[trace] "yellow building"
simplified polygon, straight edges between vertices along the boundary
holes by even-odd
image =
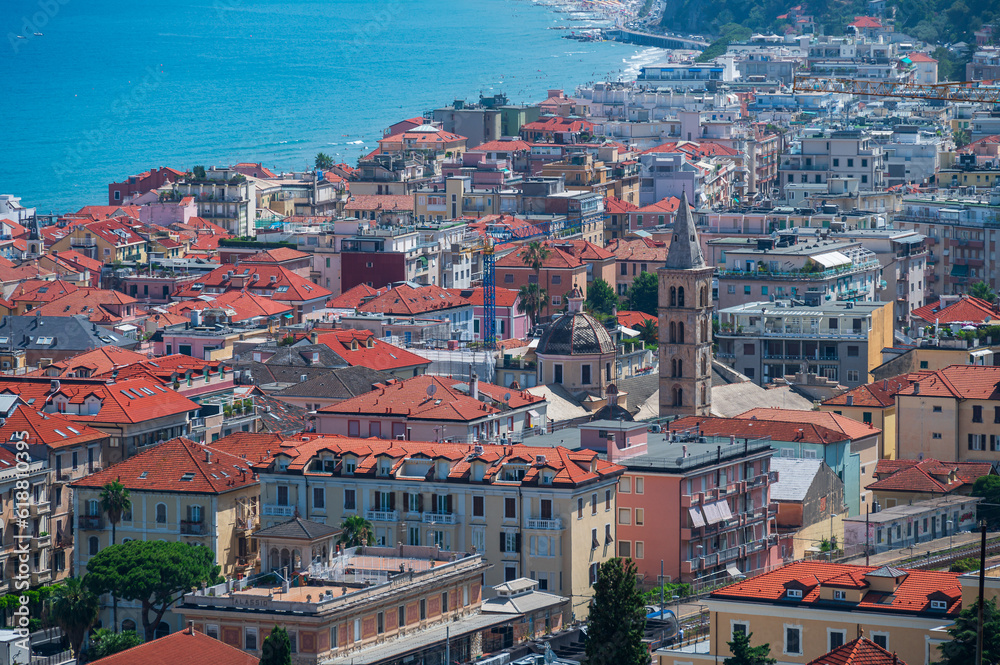
[[[824,401],[820,405],[820,411],[836,413],[873,426],[882,430],[878,459],[897,459],[896,442],[896,409],[895,394],[913,382],[908,376],[899,376],[891,379],[885,379],[860,386]]]
[[[99,503],[103,485],[118,480],[129,490],[132,508],[124,514],[116,529],[117,543],[133,540],[152,540],[177,541],[211,548],[223,575],[229,577],[250,571],[258,560],[249,534],[258,527],[259,484],[242,454],[258,459],[265,451],[244,447],[238,453],[203,445],[183,438],[175,438],[146,450],[126,460],[72,483],[76,541],[74,568],[77,575],[85,574],[88,560],[111,543],[112,529]],[[119,601],[119,616],[123,629],[142,624],[137,605]],[[181,626],[177,617],[164,617],[171,633]],[[110,617],[101,614],[106,626]]]
[[[897,448],[900,459],[927,458],[954,461],[1000,461],[1000,393],[996,390],[1000,378],[1000,366],[953,365],[940,370],[922,373],[910,386],[896,393],[897,429]]]
[[[147,257],[147,242],[129,227],[114,219],[107,219],[73,227],[68,234],[53,244],[50,250],[60,251],[73,250],[89,258],[97,260],[106,264],[120,262],[146,263]]]
[[[347,517],[359,515],[373,523],[376,545],[440,546],[442,550],[471,551],[483,554],[494,565],[484,574],[487,586],[529,576],[538,582],[538,589],[570,597],[574,616],[585,619],[598,565],[615,556],[616,483],[626,468],[603,461],[592,451],[537,447],[423,442],[396,440],[374,446],[370,440],[340,437],[319,437],[279,451],[280,442],[269,444],[276,454],[253,467],[260,474],[263,523],[268,527],[297,514],[311,520],[338,526]]]
[[[710,615],[710,635],[697,651],[690,647],[657,651],[658,665],[690,665],[716,663],[731,655],[727,643],[736,632],[752,633],[752,645],[770,644],[770,654],[780,665],[808,663],[859,636],[869,638],[910,665],[928,665],[940,658],[939,644],[950,638],[939,628],[952,622],[963,607],[963,586],[957,573],[901,570],[890,567],[859,566],[813,562],[797,562],[771,572],[731,585],[711,594],[707,602]]]

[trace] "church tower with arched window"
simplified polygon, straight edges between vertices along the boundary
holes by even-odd
[[[682,194],[674,225],[665,266],[658,269],[659,359],[659,390],[660,416],[710,415],[711,399],[712,329],[712,280],[714,269],[706,264],[701,250],[695,225],[686,194]]]

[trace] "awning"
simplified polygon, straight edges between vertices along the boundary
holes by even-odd
[[[285,317],[283,318],[289,319],[293,318],[293,315],[291,313],[287,313],[283,315]]]
[[[540,418],[540,416],[539,412],[533,409],[532,409],[528,411],[528,414],[534,418]]]
[[[816,255],[809,258],[826,268],[831,268],[848,265],[852,262],[850,259],[842,253],[835,251]]]
[[[705,522],[700,510],[696,507],[690,507],[689,510],[689,515],[694,528],[705,526]]]
[[[967,277],[969,265],[953,265],[949,276],[958,277]]]
[[[723,520],[729,520],[733,518],[733,517],[727,500],[721,500],[716,503],[718,507]]]
[[[726,570],[729,575],[735,577],[740,577],[744,575],[734,564],[728,564]]]
[[[918,234],[914,234],[902,238],[892,239],[896,242],[903,244],[918,244],[923,242],[926,238],[926,236]]]
[[[710,503],[703,506],[703,510],[705,515],[706,521],[709,525],[717,523],[723,520],[720,510],[716,503]]]

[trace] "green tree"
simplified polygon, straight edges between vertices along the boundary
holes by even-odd
[[[201,165],[197,165],[192,168],[192,174],[196,179],[203,180],[207,178],[205,167]]]
[[[334,165],[334,161],[332,157],[323,152],[319,152],[315,158],[315,168],[324,170],[331,169]]]
[[[957,148],[963,148],[971,142],[971,137],[969,131],[966,129],[958,129],[953,132],[952,137],[955,142]]]
[[[97,660],[143,644],[143,640],[136,631],[128,630],[117,633],[105,628],[100,628],[91,635],[92,644],[88,651],[89,660]]]
[[[984,499],[983,503],[992,504],[1000,504],[1000,476],[994,475],[980,476],[975,482],[971,494],[972,496],[981,497]],[[984,520],[992,526],[1000,522],[1000,507],[994,505],[990,506],[980,506],[978,509],[979,519]]]
[[[374,529],[370,522],[359,515],[355,515],[345,518],[342,522],[340,526],[342,530],[338,542],[346,547],[353,547],[365,544],[374,544]]]
[[[732,656],[724,659],[724,665],[773,665],[777,662],[775,658],[770,658],[770,650],[769,643],[754,647],[750,645],[752,633],[748,634],[742,631],[734,632],[732,641],[727,642]]]
[[[528,314],[532,328],[537,322],[537,320],[546,302],[548,292],[536,283],[530,283],[519,288],[519,298],[517,308],[519,312]]]
[[[658,315],[658,281],[655,273],[641,272],[634,280],[627,293],[629,308],[634,311],[640,311],[655,317]]]
[[[521,256],[522,262],[533,270],[538,276],[545,260],[550,256],[552,250],[542,242],[532,241],[526,248]]]
[[[645,344],[652,345],[658,345],[658,325],[656,321],[651,319],[646,319],[638,328],[639,336]]]
[[[258,665],[291,665],[291,646],[290,639],[286,630],[281,627],[276,625],[262,644],[262,655]]]
[[[52,596],[49,609],[50,617],[64,630],[74,655],[79,657],[81,646],[87,633],[98,619],[100,605],[99,598],[77,577],[70,577],[58,586]]]
[[[966,665],[976,662],[975,656],[976,652],[978,619],[978,603],[974,602],[960,612],[954,623],[946,629],[952,639],[939,645],[943,657],[936,665]],[[991,598],[984,603],[984,622],[983,664],[994,665],[1000,664],[1000,613],[997,609],[995,599]]]
[[[618,297],[615,293],[613,288],[603,279],[597,277],[587,288],[587,295],[586,302],[591,311],[604,315],[610,315],[617,308],[618,302]]]
[[[106,547],[88,561],[86,583],[91,590],[98,594],[109,593],[116,597],[140,602],[144,639],[150,642],[165,612],[187,592],[204,584],[217,584],[220,580],[220,567],[215,564],[215,553],[207,547],[194,547],[182,542],[144,541],[131,541]]]
[[[101,508],[107,515],[112,528],[112,545],[116,544],[116,527],[123,515],[131,511],[131,503],[129,490],[117,480],[104,484],[100,496]],[[113,596],[113,613],[114,631],[117,632],[119,627],[117,614],[118,602],[117,597]]]
[[[650,663],[650,657],[642,641],[645,625],[645,610],[642,597],[636,582],[636,568],[633,560],[615,557],[600,565],[594,587],[594,598],[590,614],[585,649],[588,665],[645,665]]]
[[[986,301],[992,303],[996,300],[997,296],[995,291],[985,281],[978,281],[971,285],[968,291],[969,295]]]

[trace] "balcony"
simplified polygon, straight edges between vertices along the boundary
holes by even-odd
[[[50,582],[52,579],[51,569],[48,569],[35,571],[30,574],[30,582],[31,586],[38,586]]]
[[[186,535],[205,535],[207,532],[207,525],[201,521],[196,521],[182,520],[180,523],[180,533]]]
[[[453,513],[437,513],[425,512],[422,516],[422,522],[428,524],[438,524],[453,525],[458,523],[457,515]]]
[[[234,524],[234,528],[238,531],[243,532],[255,530],[259,525],[259,519],[255,516],[253,517],[238,517]]]
[[[45,533],[45,535],[33,535],[31,539],[31,545],[32,549],[41,549],[50,547],[52,542],[51,534]]]
[[[288,517],[293,517],[295,512],[295,507],[289,505],[263,504],[263,515],[267,516]]]
[[[399,515],[398,511],[378,510],[370,510],[366,512],[366,520],[374,522],[393,522],[398,521]]]
[[[739,547],[735,547],[717,552],[719,563],[723,563],[740,558],[741,552]]]
[[[562,530],[562,523],[560,519],[556,518],[554,519],[527,519],[527,529],[548,530]]]
[[[103,522],[103,515],[79,515],[79,529],[98,530],[104,529]]]
[[[48,501],[38,501],[30,504],[29,509],[29,513],[32,518],[44,515],[50,514],[51,510],[51,503]]]

